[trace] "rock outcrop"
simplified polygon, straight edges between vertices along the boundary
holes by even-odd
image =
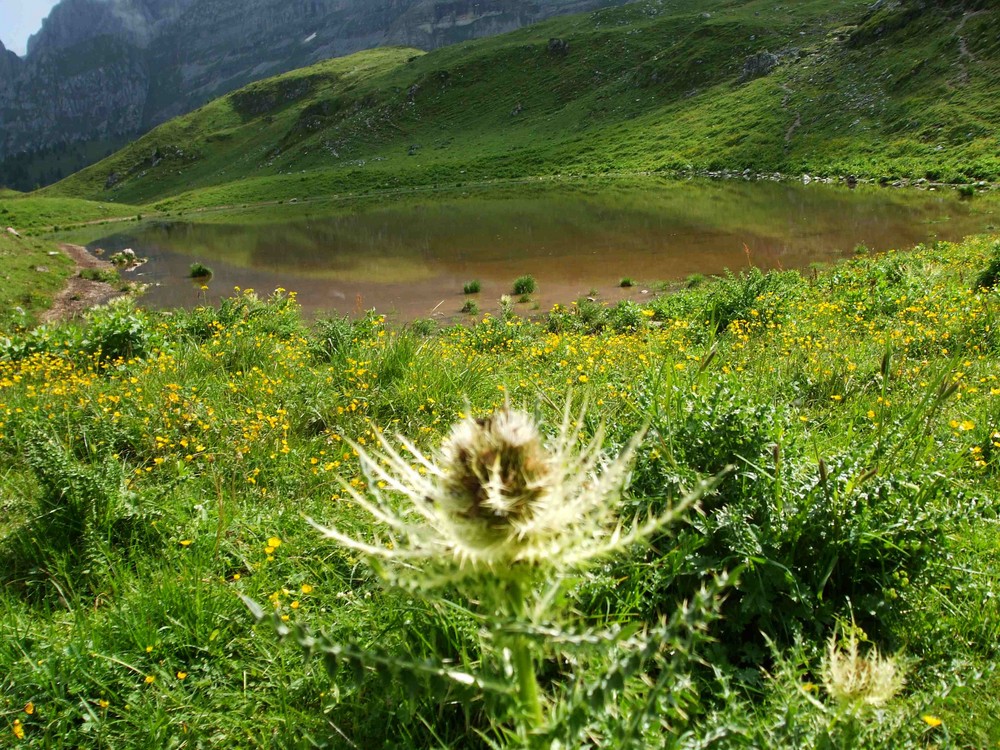
[[[13,52],[6,50],[2,42],[0,42],[0,91],[2,91],[6,83],[12,80],[14,76],[17,72],[21,63],[20,58]]]
[[[4,162],[17,154],[21,172],[29,173],[32,152],[71,151],[79,156],[73,170],[102,155],[96,144],[110,145],[135,136],[164,121],[255,80],[326,59],[384,45],[407,45],[426,49],[509,31],[554,15],[623,4],[626,0],[299,0],[62,0],[52,11],[40,31],[29,40],[27,57],[23,60],[0,47],[0,182]],[[7,179],[11,186],[32,187],[14,180]]]

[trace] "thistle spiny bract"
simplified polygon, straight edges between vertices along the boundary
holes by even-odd
[[[575,425],[584,422],[582,413],[574,420],[567,403],[559,436],[547,446],[531,416],[507,407],[487,417],[460,421],[434,457],[425,456],[411,441],[399,436],[406,457],[379,433],[379,449],[370,451],[355,445],[370,486],[367,496],[346,482],[343,486],[356,503],[378,521],[387,537],[381,544],[365,542],[331,527],[322,529],[329,537],[377,562],[385,574],[423,588],[445,579],[452,581],[487,570],[498,576],[522,577],[528,567],[543,573],[585,567],[587,563],[646,539],[669,524],[709,486],[664,513],[624,527],[618,516],[618,502],[642,430],[613,461],[603,452],[604,428],[598,428],[592,439],[584,440]],[[429,575],[431,568],[444,575]]]

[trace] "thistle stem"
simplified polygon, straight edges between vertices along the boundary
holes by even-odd
[[[543,711],[530,642],[526,636],[519,634],[514,637],[511,645],[512,659],[517,678],[520,709],[529,730],[539,727],[544,721]],[[524,619],[525,602],[523,591],[519,582],[515,581],[511,586],[510,593],[514,612],[519,619]]]

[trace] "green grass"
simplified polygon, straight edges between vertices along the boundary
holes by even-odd
[[[956,182],[1000,179],[1000,145],[990,124],[999,118],[995,81],[1000,77],[1000,52],[990,31],[998,21],[993,8],[966,19],[936,5],[914,14],[906,8],[871,10],[869,2],[814,0],[780,8],[759,0],[736,3],[714,0],[661,6],[644,3],[553,20],[503,36],[458,45],[426,54],[404,49],[374,50],[262,81],[164,125],[108,159],[41,193],[155,206],[170,210],[245,204],[541,176],[660,171],[716,171],[855,176],[886,181],[923,178]],[[744,60],[763,51],[781,54],[779,64],[765,77],[744,80]],[[567,55],[552,55],[547,48],[552,36],[568,41]],[[959,35],[971,57],[962,56]]]
[[[529,295],[537,291],[537,283],[535,278],[530,275],[524,275],[515,279],[512,286],[513,294],[523,296]]]
[[[33,326],[37,321],[38,314],[50,307],[53,296],[62,289],[73,268],[73,262],[52,243],[28,237],[15,237],[0,229],[0,308],[0,332],[7,334]]]
[[[190,278],[195,279],[201,279],[210,278],[213,274],[212,270],[207,266],[199,262],[191,264],[189,271]]]
[[[562,627],[658,626],[721,570],[739,579],[690,613],[693,623],[717,608],[708,635],[678,642],[650,672],[607,651],[571,660],[586,645],[547,641],[540,689],[559,705],[571,706],[573,676],[599,687],[590,708],[560,726],[612,737],[626,724],[600,708],[610,689],[621,716],[636,715],[650,679],[663,682],[651,710],[671,718],[671,736],[684,747],[711,740],[729,747],[923,747],[930,743],[987,748],[1000,741],[997,660],[1000,439],[996,289],[972,289],[1000,249],[1000,238],[986,237],[845,262],[814,275],[749,273],[704,283],[645,305],[588,303],[556,309],[534,324],[509,314],[443,330],[387,328],[381,316],[327,320],[307,329],[290,297],[241,295],[212,308],[153,314],[118,304],[91,314],[89,322],[15,334],[0,352],[0,694],[7,738],[18,720],[28,746],[159,746],[179,742],[267,747],[351,742],[362,747],[484,746],[472,737],[511,728],[503,703],[408,671],[402,662],[443,659],[505,679],[498,649],[479,640],[478,603],[457,596],[434,604],[413,591],[385,589],[357,557],[320,535],[308,517],[366,539],[374,533],[341,482],[366,492],[353,444],[370,450],[379,429],[408,436],[423,450],[435,450],[461,415],[483,416],[508,401],[535,411],[549,435],[557,431],[565,398],[590,404],[579,426],[587,437],[604,421],[609,455],[646,425],[624,501],[626,517],[659,511],[698,479],[733,465],[732,474],[674,532],[579,576],[560,605],[576,617]],[[836,626],[852,619],[884,654],[905,653],[908,686],[878,712],[834,703],[822,686],[822,653]],[[359,655],[333,676],[253,617],[236,594],[261,602],[289,623],[391,661],[388,672]],[[642,729],[640,746],[662,745],[665,730],[655,720]],[[624,692],[605,679],[618,669]]]
[[[48,233],[76,225],[93,224],[123,220],[134,220],[143,210],[135,206],[59,197],[42,197],[34,195],[0,195],[0,225],[13,227],[19,231],[34,234]]]

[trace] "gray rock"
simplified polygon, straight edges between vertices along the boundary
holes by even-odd
[[[565,56],[569,50],[569,43],[563,39],[555,38],[550,38],[547,46],[547,50],[549,54],[557,56]]]
[[[745,59],[741,76],[741,81],[745,82],[766,76],[779,64],[779,57],[776,55],[767,51],[763,51],[749,56]]]

